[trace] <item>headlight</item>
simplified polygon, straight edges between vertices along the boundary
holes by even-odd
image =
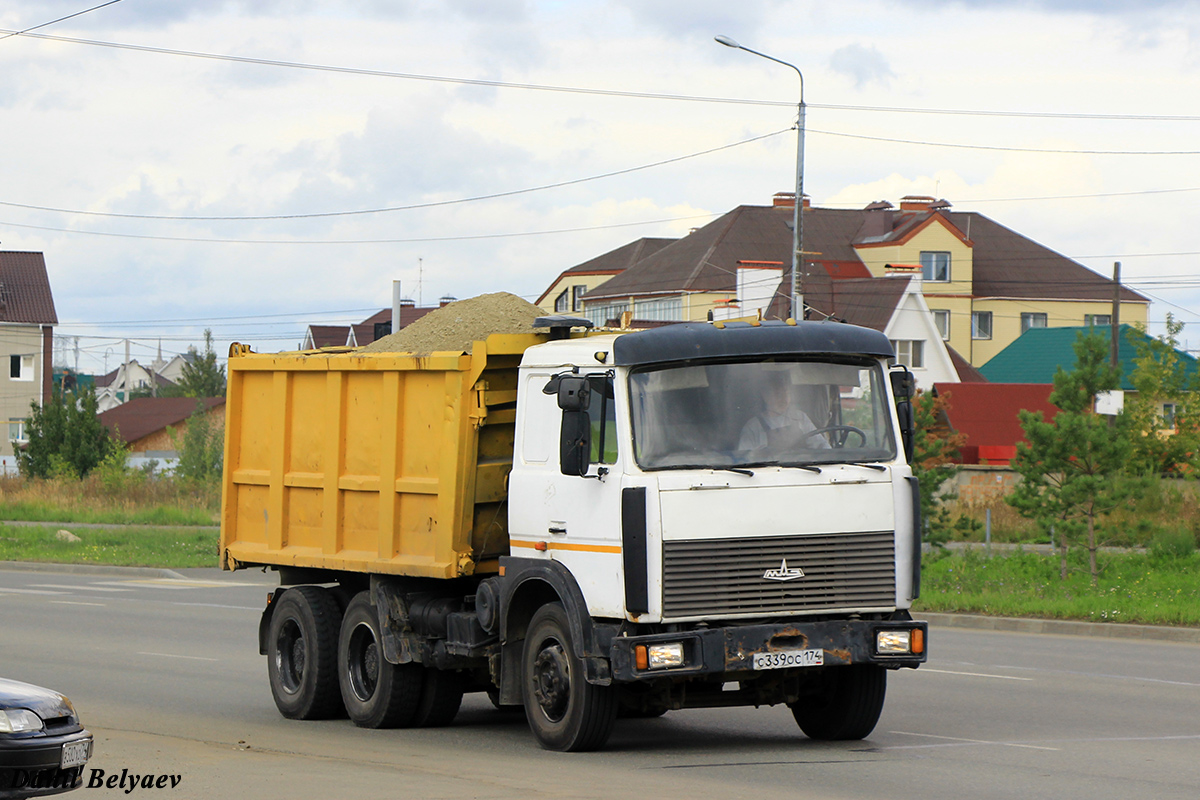
[[[907,654],[912,652],[911,643],[911,630],[882,630],[877,632],[876,639],[876,651],[880,654]]]
[[[43,726],[42,720],[32,711],[25,709],[0,710],[0,733],[10,733],[41,730]]]
[[[637,668],[641,670],[652,669],[660,669],[683,666],[685,662],[683,642],[641,645],[635,646],[635,663]]]
[[[654,669],[682,666],[684,662],[684,649],[682,643],[669,643],[667,644],[657,644],[649,645],[647,649],[649,668]]]

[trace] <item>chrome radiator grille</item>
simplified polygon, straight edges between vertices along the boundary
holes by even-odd
[[[886,531],[775,537],[672,541],[664,542],[664,618],[673,619],[821,611],[835,609],[893,608],[895,604],[894,532]],[[804,576],[785,581],[768,580],[763,577],[768,570],[780,571],[784,560],[789,574],[800,569]]]

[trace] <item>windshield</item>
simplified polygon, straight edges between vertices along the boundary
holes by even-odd
[[[636,461],[644,470],[692,467],[737,468],[770,465],[805,465],[894,459],[896,452],[882,371],[877,362],[841,363],[802,361],[774,361],[676,366],[635,372],[630,378],[632,417]]]

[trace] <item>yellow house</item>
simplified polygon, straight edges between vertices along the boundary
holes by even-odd
[[[1110,324],[1117,285],[1108,278],[976,212],[953,212],[948,202],[930,197],[903,197],[899,210],[884,200],[860,209],[833,209],[803,206],[803,248],[807,258],[797,279],[801,295],[805,284],[831,280],[834,296],[838,280],[885,276],[907,266],[921,276],[921,291],[942,341],[971,365],[980,366],[1030,328]],[[611,253],[567,271],[542,295],[544,309],[556,298],[563,301],[561,311],[581,312],[599,326],[630,311],[635,319],[649,321],[695,321],[723,315],[760,311],[766,316],[787,317],[793,195],[776,195],[772,206],[741,206],[678,240],[660,240],[667,243],[580,291],[581,309],[567,288],[592,276],[583,269]],[[1149,300],[1136,292],[1120,287],[1120,323],[1146,323]],[[771,302],[749,309],[743,288],[754,280],[779,282]],[[806,316],[819,319],[827,312],[806,303]],[[631,259],[636,242],[614,252]],[[607,259],[610,270],[619,260]]]
[[[564,271],[543,293],[534,304],[551,314],[577,314],[583,312],[583,295],[676,240],[667,238],[642,238]]]

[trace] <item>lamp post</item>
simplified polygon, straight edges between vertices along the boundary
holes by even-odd
[[[788,67],[796,71],[800,81],[800,96],[798,105],[796,179],[793,221],[793,240],[790,287],[791,317],[797,320],[802,320],[804,311],[802,284],[798,276],[802,261],[802,229],[804,140],[805,134],[805,105],[803,97],[803,76],[799,68],[788,62],[746,47],[727,36],[720,35],[715,37],[715,41],[725,46],[742,50]]]

